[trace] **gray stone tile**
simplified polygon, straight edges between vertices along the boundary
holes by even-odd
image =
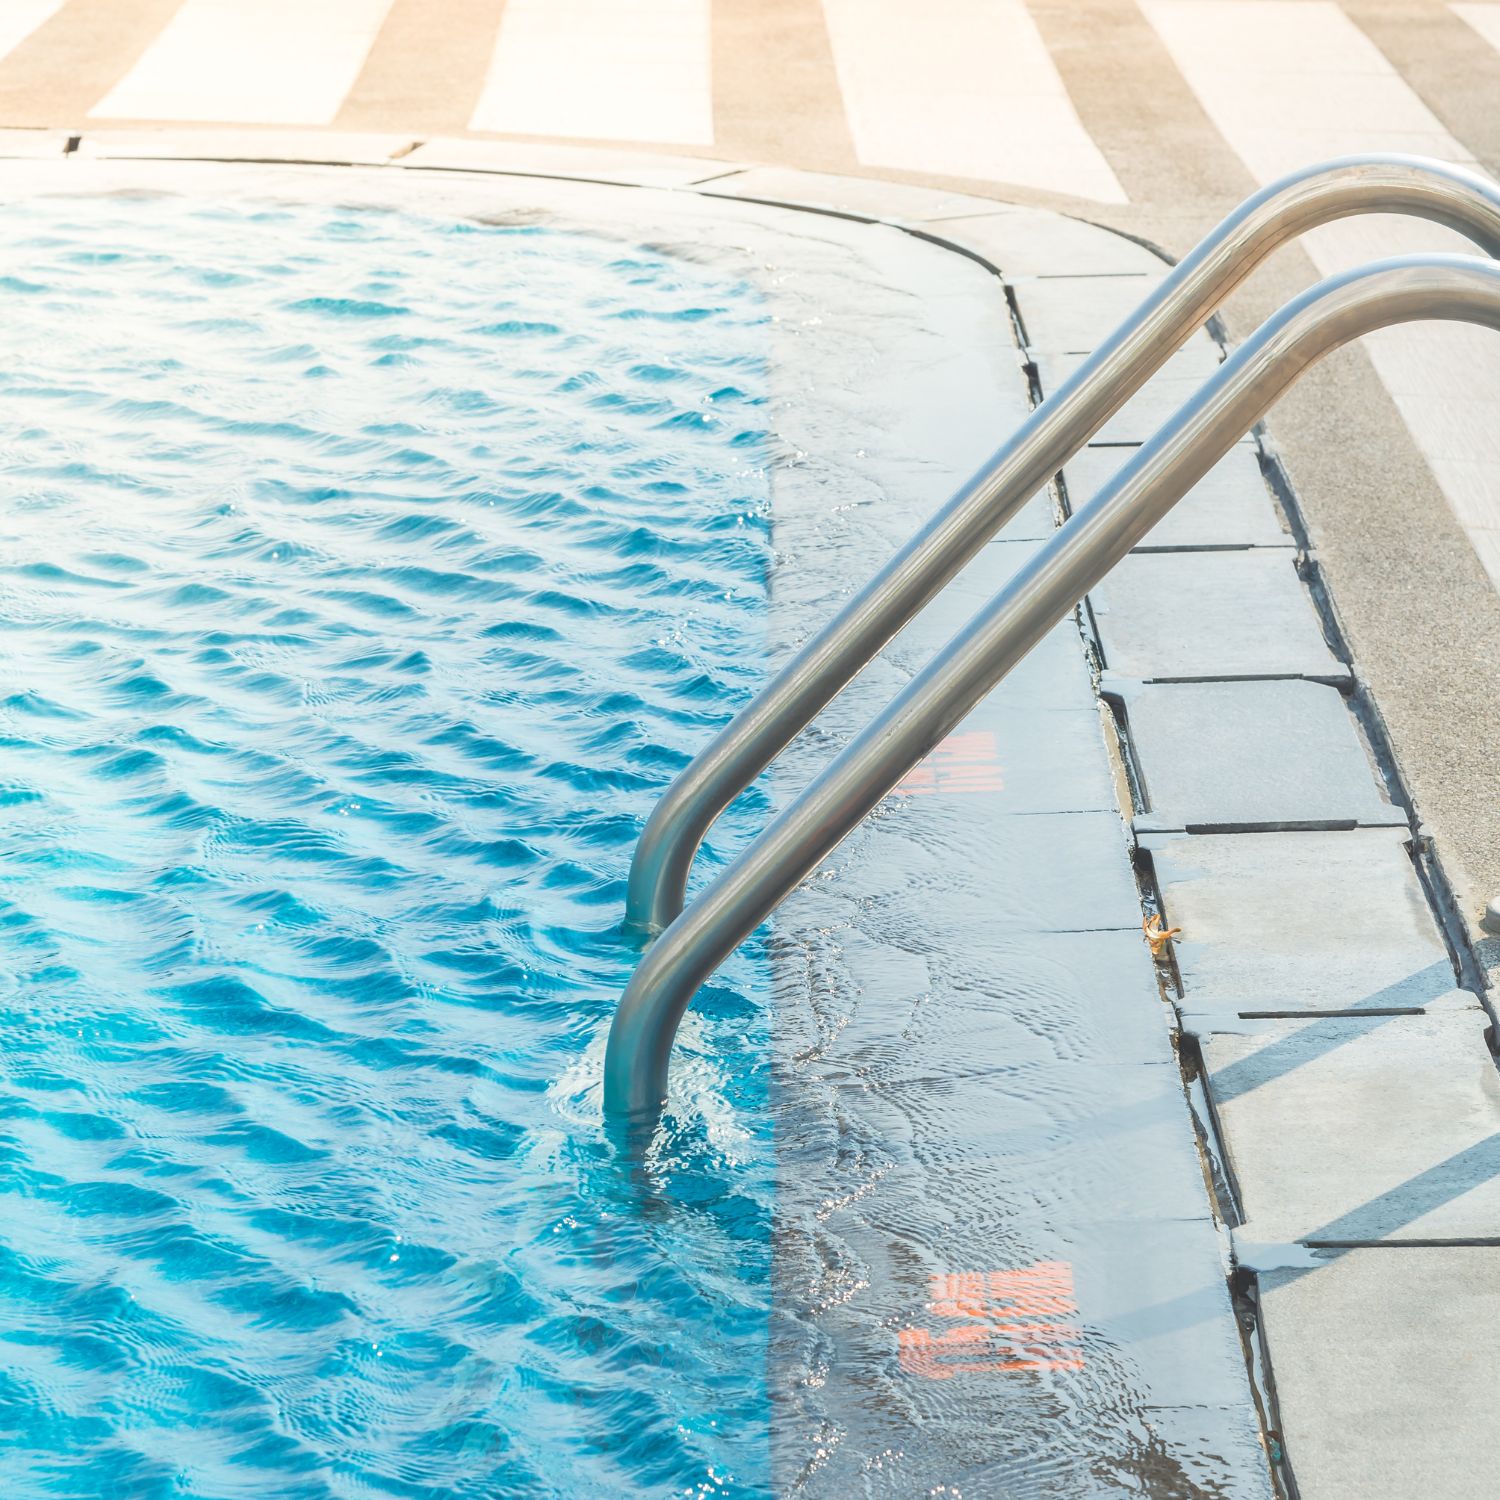
[[[913,923],[886,936],[843,930],[835,950],[820,959],[825,1037],[808,1055],[827,1078],[881,1091],[897,1085],[919,1088],[924,1096],[988,1100],[977,1121],[948,1116],[959,1140],[985,1139],[995,1149],[991,1133],[1003,1118],[1014,1131],[1041,1131],[1037,1148],[1044,1153],[1062,1121],[1094,1115],[1106,1090],[1081,1070],[1083,1065],[1176,1064],[1168,1030],[1170,1013],[1162,1003],[1139,930],[1060,933],[994,932],[975,954],[943,946],[945,934],[912,931]],[[1183,1112],[1173,1105],[1169,1122],[1185,1146],[1192,1141]],[[1163,1089],[1181,1104],[1181,1088],[1174,1078]],[[1051,1091],[1045,1069],[1068,1077]],[[997,1105],[1012,1097],[1014,1109]]]
[[[886,648],[885,657],[909,677],[928,663],[937,650],[968,626],[978,613],[1035,554],[1038,544],[1001,542],[986,547]],[[1093,681],[1077,620],[1070,612],[1007,676],[991,694],[991,703],[1004,719],[1024,705],[1036,708],[1090,710],[1096,703]]]
[[[1259,1454],[1245,1370],[1212,1225],[1204,1220],[1148,1228],[1132,1221],[1051,1227],[1035,1217],[987,1218],[980,1198],[929,1236],[893,1199],[871,1212],[870,1199],[898,1186],[899,1173],[887,1173],[871,1195],[827,1207],[830,1227],[867,1212],[842,1240],[807,1232],[803,1274],[816,1279],[827,1303],[818,1382],[777,1393],[822,1440],[823,1458],[797,1492],[831,1496],[904,1497],[958,1492],[980,1496],[1214,1496],[1221,1500],[1271,1500],[1265,1465]],[[839,1441],[830,1443],[817,1418],[832,1409],[840,1413]]]
[[[1407,830],[1399,828],[1216,835],[1150,835],[1142,843],[1150,851],[1169,924],[1182,929],[1173,946],[1184,989],[1182,1012],[1323,1012],[1420,1008],[1433,1005],[1454,989],[1454,971],[1406,849]]]
[[[1047,682],[1045,663],[1060,660],[1060,653],[1029,657],[1001,687],[978,705],[934,751],[899,783],[893,797],[952,807],[969,819],[1053,813],[1117,811],[1119,804],[1105,752],[1103,723],[1095,705],[1051,706],[1061,699],[1076,697],[1076,684],[1070,680]],[[797,784],[802,784],[833,757],[845,737],[863,725],[878,704],[894,695],[910,674],[885,661],[866,671],[859,687],[876,701],[861,719],[852,699],[827,711],[809,737],[819,753],[795,762],[808,768]],[[887,801],[881,816],[886,818],[896,803]],[[824,723],[836,723],[840,732],[824,731]]]
[[[1022,1225],[1034,1217],[1039,1232],[1060,1233],[1095,1218],[1164,1226],[1211,1219],[1212,1211],[1176,1061],[1142,1065],[1012,1068],[979,1075],[895,1083],[880,1091],[881,1117],[893,1143],[905,1142],[929,1178],[929,1192],[944,1211],[963,1223],[977,1211],[990,1218],[996,1209]],[[1138,1253],[1123,1230],[1122,1258]],[[1163,1392],[1158,1399],[1170,1402],[1182,1394]],[[1216,1258],[1209,1263],[1214,1275],[1221,1271]]]
[[[906,804],[882,811],[879,836],[861,854],[861,887],[872,901],[924,911],[937,932],[958,936],[967,923],[980,946],[990,939],[1030,933],[1091,932],[1117,927],[1140,937],[1141,908],[1119,814],[1116,810],[1005,815],[998,796],[960,783],[957,791],[945,791],[940,776],[936,788],[906,794]],[[931,912],[934,892],[942,891],[941,911]],[[894,913],[882,913],[882,924],[896,920]]]
[[[1176,829],[1224,830],[1405,824],[1405,816],[1384,797],[1353,718],[1336,688],[1306,681],[1288,681],[1134,685],[1121,689],[1148,806],[1135,824],[1141,832]]]
[[[1104,751],[1102,723],[1097,709],[1036,709],[1024,715],[1014,711],[1015,699],[1001,690],[980,704],[956,729],[951,742],[957,753],[989,756],[989,747],[993,745],[1002,785],[992,796],[996,811],[1017,814],[1118,810],[1118,802]]]
[[[1315,1269],[1268,1272],[1260,1277],[1262,1318],[1282,1417],[1287,1455],[1301,1494],[1311,1500],[1491,1500],[1497,1491],[1493,1445],[1478,1438],[1492,1427],[1493,1393],[1500,1381],[1500,1248],[1481,1247],[1358,1249],[1333,1256]]]
[[[1089,595],[1107,670],[1127,677],[1156,681],[1294,676],[1349,681],[1349,668],[1330,651],[1309,596],[1286,549],[1141,553],[1126,556]]]
[[[375,134],[312,130],[193,129],[176,127],[160,129],[89,130],[83,134],[77,153],[80,157],[107,159],[165,159],[307,163],[347,165],[382,165],[414,144],[411,135]]]
[[[1163,268],[1138,274],[1093,276],[1072,274],[1031,277],[1009,277],[1023,324],[1028,348],[1036,358],[1066,354],[1087,355],[1120,325],[1160,283],[1167,271]]]
[[[1075,1270],[1081,1317],[1116,1347],[1118,1360],[1133,1368],[1135,1389],[1149,1391],[1151,1405],[1246,1406],[1248,1383],[1240,1341],[1230,1305],[1226,1272],[1218,1235],[1208,1218],[1188,1222],[1136,1225],[1127,1221],[1097,1225],[1098,1239],[1091,1244],[1080,1235]]]
[[[732,161],[598,147],[461,138],[436,138],[427,140],[395,162],[399,167],[511,173],[560,177],[658,187],[682,187],[737,171],[741,165]]]
[[[1010,205],[978,196],[867,178],[857,178],[771,166],[750,166],[713,182],[707,189],[709,195],[801,205],[884,221],[916,223],[956,216],[979,215],[1009,217],[1021,212]]]
[[[1154,373],[1144,382],[1140,391],[1127,397],[1126,405],[1141,398],[1156,384],[1164,381],[1176,383],[1202,380],[1206,368],[1216,370],[1223,357],[1223,350],[1204,330],[1201,337],[1185,341],[1182,347],[1168,354]],[[1080,368],[1088,356],[1083,352],[1061,353],[1040,350],[1031,352],[1044,396],[1051,396]],[[1213,365],[1206,367],[1204,361],[1205,351],[1212,354]],[[1170,412],[1169,408],[1160,413],[1157,422]]]
[[[1485,1041],[1486,1013],[1475,1009],[1420,1016],[1316,1017],[1249,1023],[1243,1031],[1202,1035],[1207,1082],[1246,1220],[1241,1232],[1253,1241],[1322,1243],[1492,1238],[1500,1225],[1500,1077]]]
[[[945,1270],[1064,1260],[1073,1266],[1082,1294],[1087,1271],[1095,1290],[1080,1301],[1102,1323],[1114,1324],[1118,1344],[1183,1335],[1227,1309],[1225,1250],[1215,1226],[1176,1063],[1142,1065],[1020,1068],[920,1079],[836,1080],[828,1117],[835,1131],[837,1162],[825,1184],[830,1201],[880,1234],[899,1226],[904,1249]],[[1175,1372],[1160,1371],[1149,1381],[1152,1403],[1227,1402],[1243,1391],[1244,1369],[1237,1356],[1216,1389],[1195,1391],[1174,1384]],[[882,1293],[893,1307],[907,1300],[897,1277],[894,1290]],[[1161,1316],[1155,1305],[1175,1302],[1175,1289],[1193,1294]]]
[[[1162,258],[1139,243],[1098,226],[1045,211],[1012,206],[1002,215],[957,215],[928,222],[931,230],[995,263],[1008,280],[1070,276],[1161,276],[1168,269]]]
[[[1089,440],[1096,445],[1138,445],[1148,440],[1181,406],[1191,399],[1217,370],[1217,363],[1206,365],[1201,347],[1195,346],[1171,360],[1115,412]],[[1038,352],[1035,358],[1044,395],[1056,392],[1084,361],[1086,355]],[[1254,441],[1248,432],[1239,439],[1242,444]]]
[[[1011,279],[1026,336],[1027,348],[1039,365],[1064,355],[1084,356],[1093,351],[1128,318],[1163,279],[1164,270],[1136,275],[1089,276],[1085,275],[1042,276]],[[1172,380],[1199,379],[1217,370],[1222,360],[1222,349],[1204,330],[1193,334],[1172,357],[1171,369],[1158,378]]]
[[[1254,447],[1242,444],[1234,448],[1152,530],[1136,551],[1179,548],[1293,547],[1294,539],[1283,527],[1262,475]],[[1135,449],[1119,447],[1092,447],[1081,450],[1064,468],[1071,507],[1076,510],[1088,502],[1131,456]]]

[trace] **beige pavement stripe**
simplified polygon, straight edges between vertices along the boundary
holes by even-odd
[[[37,126],[80,126],[88,109],[130,69],[176,11],[180,0],[69,0],[0,60],[0,125]]]
[[[1220,136],[1134,0],[1028,0],[1032,16],[1087,131],[1102,152],[1133,203],[1151,203],[1158,227],[1167,218],[1181,223],[1180,237],[1190,244],[1204,225],[1205,205],[1229,207],[1251,192],[1254,183],[1242,162]]]
[[[833,61],[821,0],[714,0],[712,8],[713,102],[717,154],[738,160],[781,161],[793,150],[799,166],[824,171],[846,172],[856,161]]]
[[[464,130],[478,102],[504,8],[504,0],[393,0],[388,15],[334,123],[339,130],[402,130],[418,135],[450,134]]]
[[[0,10],[0,55],[8,54],[22,41],[46,22],[61,8],[64,0],[7,0]]]
[[[1141,0],[1145,11],[1220,130],[1262,183],[1301,165],[1352,151],[1407,151],[1472,164],[1471,154],[1448,132],[1368,37],[1331,0]],[[1500,439],[1500,342],[1492,333],[1453,324],[1388,329],[1363,341],[1372,362],[1460,521],[1474,536],[1480,526],[1500,527]],[[1307,251],[1324,274],[1383,257],[1422,249],[1472,249],[1448,231],[1409,220],[1380,217],[1347,220],[1307,235]]]
[[[321,0],[314,6],[303,0],[187,0],[133,69],[89,113],[97,118],[323,126],[332,122],[360,69],[389,8],[390,0]]]
[[[1464,143],[1492,172],[1500,169],[1500,54],[1475,44],[1474,33],[1444,0],[1342,0],[1344,9],[1391,62],[1452,135]]]
[[[713,142],[709,0],[508,0],[487,79],[470,124],[472,130],[659,143],[708,145]]]
[[[1332,155],[1371,149],[1407,149],[1452,160],[1473,161],[1386,59],[1333,0],[1142,0],[1142,6],[1218,127],[1262,182],[1307,161],[1310,153]]]
[[[1477,32],[1493,48],[1500,50],[1500,4],[1457,3],[1450,6],[1451,10]]]
[[[1117,178],[1081,122],[1041,36],[1022,0],[933,0],[918,6],[907,0],[824,0],[836,66],[858,158],[862,164],[995,181],[1114,203],[1127,201]]]

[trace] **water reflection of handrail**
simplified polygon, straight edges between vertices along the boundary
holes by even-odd
[[[1354,214],[1399,213],[1434,221],[1461,232],[1491,255],[1500,254],[1500,187],[1459,167],[1410,157],[1362,155],[1315,166],[1285,177],[1245,201],[1208,235],[1054,395],[1045,400],[988,463],[815,635],[673,781],[653,810],[633,857],[627,893],[626,926],[648,934],[663,930],[682,910],[691,865],[704,835],[728,805],[1142,385],[1273,250],[1314,227]]]
[[[646,952],[618,1004],[604,1063],[605,1112],[638,1135],[653,1128],[665,1098],[670,1054],[678,1024],[701,983],[773,910],[1172,507],[1312,364],[1341,345],[1384,326],[1425,319],[1466,321],[1500,330],[1500,264],[1464,256],[1426,255],[1383,261],[1326,279],[1270,317],[932,660],[797,798],[699,895]]]

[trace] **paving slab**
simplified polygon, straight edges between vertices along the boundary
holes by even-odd
[[[1253,1241],[1335,1244],[1494,1238],[1500,1228],[1500,1076],[1485,1040],[1487,1016],[1476,1002],[1473,1009],[1415,1016],[1318,1017],[1262,1021],[1235,1032],[1206,1031],[1200,1037],[1208,1089],[1245,1220],[1241,1233]]]
[[[1167,1062],[1109,1067],[1048,1064],[893,1081],[873,1090],[858,1081],[842,1092],[846,1101],[861,1088],[860,1112],[896,1156],[906,1152],[922,1167],[942,1222],[966,1223],[998,1214],[1043,1234],[1069,1234],[1074,1226],[1100,1218],[1162,1225],[1195,1221],[1212,1225],[1212,1213],[1177,1065]],[[1206,1258],[1205,1276],[1223,1280],[1217,1254]],[[1187,1233],[1188,1252],[1210,1242]],[[1163,1390],[1159,1398],[1167,1404],[1183,1396]],[[1129,991],[1121,987],[1114,992],[1123,1001]]]
[[[1118,808],[1109,766],[1104,754],[1103,726],[1096,708],[1060,709],[1033,708],[1024,714],[1014,712],[1017,700],[996,694],[978,706],[957,728],[936,753],[958,761],[995,767],[993,780],[982,786],[982,799],[987,815],[1101,811]],[[907,777],[900,790],[910,791],[923,774],[920,767]]]
[[[83,133],[76,154],[82,158],[192,160],[304,163],[332,165],[382,165],[413,147],[412,135],[355,133],[324,130],[188,129],[176,127],[156,129],[89,130]]]
[[[1168,924],[1182,929],[1173,946],[1183,990],[1183,1013],[1325,1013],[1417,1009],[1445,1006],[1456,985],[1453,965],[1406,847],[1410,836],[1404,827],[1327,832],[1309,831],[1215,835],[1148,835],[1141,840],[1151,857]]]
[[[1037,551],[1037,542],[1023,543],[995,543],[985,548],[886,648],[884,657],[908,676],[924,667],[939,648],[968,626],[974,617]],[[991,693],[990,706],[1005,709],[1025,704],[1046,708],[1090,709],[1097,703],[1094,686],[1076,617],[1070,613],[1023,658]]]
[[[976,195],[917,187],[875,178],[857,178],[770,166],[749,166],[715,180],[707,190],[709,196],[751,199],[765,202],[786,203],[893,223],[923,223],[955,216],[992,215],[1009,219],[1022,212],[1010,204]]]
[[[1405,815],[1384,797],[1354,720],[1337,688],[1307,681],[1115,684],[1123,699],[1148,809],[1135,822],[1139,832],[1180,829],[1214,831],[1405,824]]]
[[[539,142],[519,142],[465,138],[432,138],[421,143],[394,163],[403,167],[568,177],[631,185],[669,188],[684,187],[741,171],[741,163],[688,156]]]
[[[1091,276],[1078,274],[1007,278],[1012,286],[1025,334],[1026,348],[1038,364],[1064,356],[1086,356],[1132,315],[1163,278],[1162,271],[1137,274]],[[1222,349],[1205,330],[1193,334],[1172,357],[1171,380],[1199,380],[1217,370],[1222,361]]]
[[[878,1432],[890,1443],[891,1411],[900,1412],[902,1482],[873,1492],[904,1496],[943,1482],[968,1492],[1035,1496],[1130,1493],[1124,1478],[1169,1477],[1180,1487],[1137,1492],[1263,1497],[1269,1492],[1226,1282],[1223,1243],[1210,1215],[1175,1064],[1016,1068],[983,1075],[943,1069],[929,1079],[851,1079],[838,1085],[820,1131],[799,1120],[798,1145],[825,1188],[816,1210],[783,1224],[778,1249],[783,1273],[805,1283],[823,1308],[816,1329],[817,1379],[777,1393],[801,1419],[804,1455],[832,1390],[844,1393],[837,1409],[853,1458],[869,1453]],[[835,1449],[813,1488],[820,1494],[869,1493]],[[1042,1278],[1047,1303],[1013,1311],[1017,1282],[1036,1287]],[[813,1344],[813,1330],[802,1326],[786,1336]],[[1181,1488],[1185,1477],[1221,1487]]]
[[[1093,445],[1140,445],[1153,436],[1157,430],[1202,388],[1204,381],[1216,371],[1217,363],[1206,365],[1201,344],[1194,344],[1175,356],[1115,412],[1089,440]],[[1055,392],[1083,363],[1087,355],[1079,353],[1058,354],[1040,351],[1034,356],[1043,393]],[[1255,441],[1248,431],[1238,439],[1241,444]]]
[[[994,263],[1009,281],[1065,275],[1072,277],[1110,275],[1160,276],[1167,267],[1162,257],[1141,244],[1087,222],[1042,210],[1000,205],[1006,210],[1003,218],[992,213],[944,215],[925,221],[930,232]]]
[[[1334,1253],[1314,1268],[1265,1272],[1259,1277],[1261,1313],[1292,1471],[1304,1500],[1490,1500],[1497,1493],[1494,1443],[1485,1440],[1493,1427],[1493,1393],[1500,1384],[1500,1247],[1383,1247]]]
[[[1116,927],[1140,937],[1140,904],[1118,813],[1113,810],[1005,815],[999,796],[980,780],[988,772],[969,763],[943,765],[940,759],[934,779],[914,775],[900,795],[909,804],[883,810],[882,860],[864,884],[872,901],[930,907],[935,890],[946,892],[939,924],[944,931],[977,920],[992,934],[1070,932],[1096,934]],[[963,879],[955,879],[955,864],[963,866]]]
[[[1287,548],[1259,550],[1137,553],[1125,557],[1089,595],[1107,670],[1127,677],[1159,681],[1299,676],[1325,681],[1350,681],[1350,669],[1329,649],[1319,620]]]
[[[1168,1106],[1162,1118],[1192,1156],[1192,1130],[1183,1128],[1182,1093],[1163,1007],[1156,1002],[1154,976],[1138,930],[997,935],[986,947],[990,964],[936,945],[923,952],[916,943],[938,938],[911,926],[888,935],[846,929],[835,953],[820,959],[820,982],[829,991],[819,1010],[825,1032],[811,1052],[828,1079],[872,1089],[916,1088],[927,1101],[944,1098],[959,1080],[993,1078],[982,1094],[990,1103],[987,1120],[943,1122],[959,1126],[958,1139],[982,1142],[986,1154],[1002,1149],[996,1132],[1011,1132],[1014,1141],[1041,1130],[1033,1142],[1039,1155],[1059,1146],[1059,1122],[1104,1114],[1119,1120],[1135,1117],[1135,1108],[1113,1113],[1090,1087],[1083,1065],[1115,1067],[1151,1063],[1170,1069],[1158,1082]],[[914,1095],[896,1134],[904,1139],[925,1107]],[[1205,1211],[1198,1175],[1185,1174],[1198,1213]],[[1042,1069],[1070,1080],[1048,1090]],[[934,1129],[942,1111],[926,1117]]]
[[[1169,549],[1293,548],[1295,540],[1285,528],[1263,479],[1256,449],[1240,443],[1233,449],[1155,526],[1135,552]],[[1065,465],[1064,473],[1071,509],[1080,509],[1128,460],[1135,450],[1126,446],[1086,447]]]
[[[1068,354],[1086,356],[1120,325],[1165,278],[1165,266],[1152,271],[1094,276],[1075,273],[1020,277],[1007,276],[1017,301],[1027,349],[1038,359]],[[1219,363],[1216,349],[1213,364]]]

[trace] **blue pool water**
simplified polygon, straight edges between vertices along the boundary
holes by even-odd
[[[683,1099],[656,1157],[632,1177],[600,1136],[602,1034],[636,953],[617,934],[629,851],[656,793],[760,679],[768,561],[764,309],[753,289],[720,270],[576,232],[314,208],[66,196],[7,207],[0,217],[0,1005],[0,1493],[8,1497],[753,1496],[767,1491],[770,1156],[764,1106],[763,957],[740,955],[684,1028]],[[716,829],[710,864],[740,844],[763,812],[751,798]]]

